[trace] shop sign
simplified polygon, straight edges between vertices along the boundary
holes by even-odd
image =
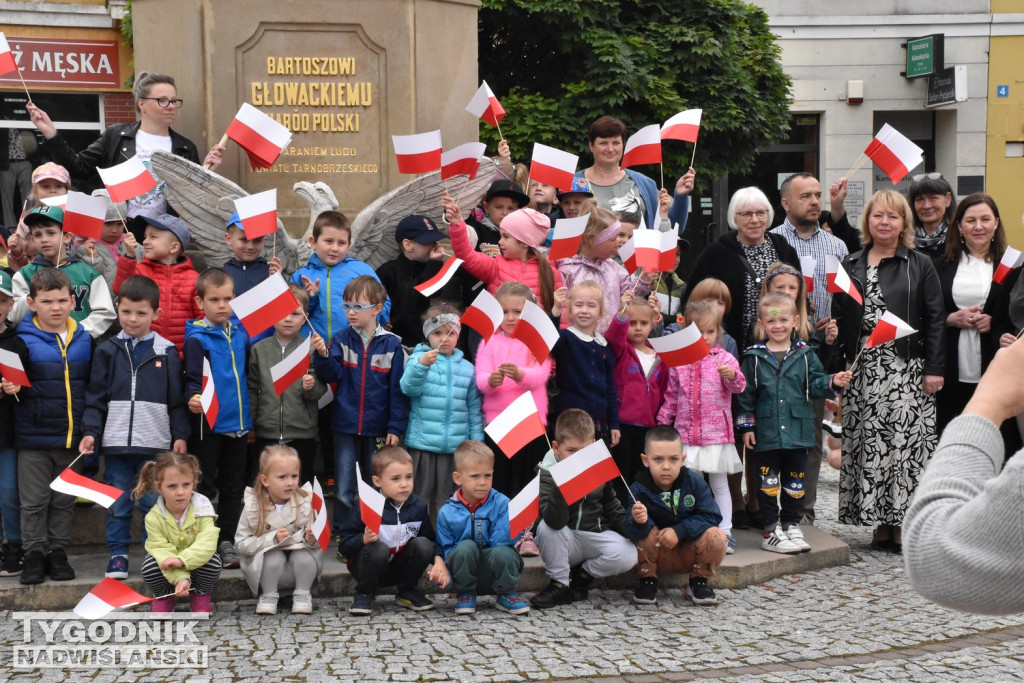
[[[25,83],[30,89],[34,87],[49,90],[65,88],[121,89],[118,55],[118,43],[114,41],[43,38],[24,38],[7,36],[7,40]],[[21,81],[15,71],[0,77],[0,85],[21,87]]]

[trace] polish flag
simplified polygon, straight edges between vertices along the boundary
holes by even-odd
[[[484,80],[466,107],[466,111],[481,119],[493,127],[497,127],[504,117],[506,113],[498,100]]]
[[[77,473],[69,467],[64,469],[58,477],[50,483],[50,489],[72,496],[86,498],[108,509],[123,495],[124,491],[115,487],[106,485]]]
[[[634,239],[631,237],[623,246],[619,248],[618,253],[627,272],[631,274],[635,272],[638,266],[637,262]]]
[[[155,599],[141,595],[122,582],[112,578],[104,578],[101,582],[92,588],[73,609],[74,613],[85,619],[100,619],[116,609],[133,606],[151,601]]]
[[[649,272],[657,272],[660,268],[662,241],[662,233],[657,230],[648,229],[644,230],[638,229],[633,232],[633,237],[636,265]]]
[[[317,409],[321,410],[328,406],[333,402],[337,388],[337,382],[327,383],[326,390],[323,396],[318,400]]]
[[[673,116],[665,122],[661,129],[661,140],[674,139],[696,143],[698,136],[702,114],[702,109],[691,109],[679,113]]]
[[[872,348],[913,334],[918,332],[905,322],[895,315],[886,310],[878,321],[874,329],[866,341],[865,348]]]
[[[442,145],[440,129],[426,133],[400,136],[394,134],[392,138],[397,160],[398,169],[399,173],[410,174],[428,173],[441,168]]]
[[[215,384],[209,359],[204,357],[203,366],[203,373],[201,383],[201,393],[200,398],[202,410],[206,417],[210,429],[214,428],[219,408],[219,402],[216,395]]]
[[[421,284],[414,285],[414,289],[419,292],[424,296],[429,298],[439,291],[450,281],[464,261],[454,257],[449,257],[444,263],[437,274]]]
[[[288,128],[248,103],[243,103],[227,130],[226,135],[242,147],[246,152],[252,168],[268,169],[273,166],[284,150],[291,142],[292,136]]]
[[[95,240],[101,237],[108,201],[106,197],[96,197],[86,194],[72,191],[66,195],[65,216],[63,227],[64,231]]]
[[[510,525],[510,537],[514,540],[521,533],[530,527],[539,515],[539,475],[536,475],[513,499],[509,501],[508,510]]]
[[[271,375],[276,396],[281,396],[285,390],[307,373],[310,365],[310,341],[308,337],[299,346],[280,361],[271,367]]]
[[[275,233],[277,229],[277,188],[238,198],[234,200],[235,209],[241,222],[246,238],[250,240]]]
[[[326,510],[324,494],[321,485],[314,475],[312,486],[311,508],[315,516],[311,525],[311,529],[319,544],[323,552],[327,552],[328,546],[330,542],[330,530]]]
[[[145,193],[157,187],[157,181],[154,175],[146,167],[138,156],[134,156],[121,163],[106,169],[100,168],[96,169],[108,191],[111,202],[118,202],[127,201]]]
[[[661,232],[661,242],[659,258],[659,266],[658,271],[665,273],[673,271],[676,265],[675,259],[678,242],[678,232],[674,231]]]
[[[799,256],[801,269],[805,282],[805,288],[807,293],[813,292],[814,288],[814,276],[817,263],[815,258],[809,255]]]
[[[487,290],[483,289],[461,317],[461,322],[479,333],[486,342],[497,330],[503,321],[504,313],[500,304]]]
[[[888,175],[892,183],[896,184],[906,176],[908,172],[923,162],[923,150],[888,124],[885,123],[865,150],[865,154]]]
[[[662,157],[660,128],[656,123],[637,130],[626,142],[622,159],[619,166],[624,169],[632,166],[662,163]]]
[[[1007,246],[1002,258],[995,271],[993,277],[993,281],[1001,285],[1012,270],[1021,267],[1024,263],[1024,253],[1012,247]]]
[[[671,367],[675,367],[689,364],[699,361],[710,354],[710,348],[695,323],[690,323],[687,327],[670,335],[659,337],[652,337],[648,339],[649,344],[653,347],[665,364]]]
[[[863,298],[842,266],[838,258],[832,255],[826,255],[825,260],[825,270],[827,287],[827,291],[833,293],[844,293],[848,295],[852,298],[859,304],[863,305]]]
[[[26,387],[32,386],[23,365],[21,357],[17,353],[4,349],[0,349],[0,375],[14,384]]]
[[[20,71],[5,36],[3,32],[0,32],[0,75],[4,75],[13,71]]]
[[[358,463],[356,463],[356,473],[358,485],[358,496],[360,508],[360,516],[365,525],[371,529],[375,534],[380,534],[382,517],[386,502],[386,498],[372,486],[364,481]]]
[[[530,179],[563,190],[571,189],[574,174],[575,174],[578,161],[578,156],[535,142],[529,175]]]
[[[479,158],[486,153],[486,144],[477,142],[470,142],[458,146],[441,154],[441,179],[445,180],[461,174],[468,176],[470,180],[474,179],[480,166]]]
[[[569,258],[577,254],[589,219],[590,213],[573,218],[560,218],[555,221],[554,231],[549,252],[549,259],[554,260]]]
[[[531,392],[527,391],[509,404],[492,422],[485,427],[485,432],[498,446],[503,453],[510,459],[531,441],[545,434],[545,428],[540,416]]]
[[[278,322],[298,308],[298,303],[280,272],[270,276],[258,285],[231,301],[231,307],[250,336],[254,337]]]
[[[567,504],[571,505],[585,496],[601,485],[621,475],[604,441],[600,439],[550,467],[549,472],[565,499]]]
[[[523,342],[532,353],[538,364],[542,364],[547,358],[559,338],[558,331],[544,310],[536,304],[530,301],[524,301],[522,313],[513,331],[512,337]]]
[[[49,206],[55,206],[63,208],[67,205],[68,194],[46,197],[39,200],[42,203]],[[18,222],[22,222],[20,218]],[[22,217],[23,219],[24,214],[23,212]]]

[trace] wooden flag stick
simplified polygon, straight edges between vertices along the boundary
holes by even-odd
[[[1022,328],[1020,332],[1019,331],[1016,336],[1018,340],[1019,339],[1024,335],[1024,328]]]
[[[21,73],[20,66],[17,70],[20,80],[22,84],[29,102],[34,104],[23,77]]]
[[[225,133],[219,141],[218,145],[222,146],[226,146],[229,140],[227,133]],[[206,169],[209,169],[211,165],[210,163],[204,163],[203,167]]]
[[[697,144],[695,141],[693,144],[693,149],[691,158],[691,162],[689,166],[690,167],[692,168],[694,164]]]
[[[631,490],[623,475],[622,475],[620,471],[619,475],[622,482],[626,485],[626,489],[630,496],[634,500],[634,504],[638,502]]]
[[[659,162],[660,174],[661,182],[659,187],[664,188],[664,175],[663,162]]]
[[[862,167],[866,159],[868,159],[867,155],[862,152],[853,165],[844,177],[848,178],[851,176]]]
[[[849,369],[851,373],[852,373],[864,351],[869,347],[865,346],[859,351]]]
[[[121,213],[118,207],[118,202],[114,202],[111,198],[111,203],[115,209],[115,211],[122,223],[124,228],[124,232],[127,233],[128,229],[126,219]],[[130,257],[135,258],[134,253]],[[108,200],[109,198],[109,192],[108,194]]]
[[[633,291],[635,295],[635,290],[643,273],[643,267],[638,268],[636,276],[634,281],[630,288],[630,291]],[[620,317],[624,313],[628,306],[624,305],[619,312]]]

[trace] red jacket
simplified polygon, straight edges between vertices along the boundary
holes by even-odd
[[[161,264],[146,258],[139,262],[132,258],[123,257],[119,260],[113,289],[117,295],[124,280],[133,275],[143,275],[155,281],[161,290],[160,301],[161,315],[152,323],[152,329],[173,343],[179,349],[179,353],[184,349],[185,327],[189,320],[204,317],[204,312],[197,306],[195,284],[198,274],[188,257],[183,257],[174,265]]]

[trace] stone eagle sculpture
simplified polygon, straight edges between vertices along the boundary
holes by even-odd
[[[395,228],[401,219],[411,214],[426,215],[443,226],[441,200],[447,185],[463,207],[476,206],[499,171],[490,158],[481,158],[480,170],[474,179],[462,174],[442,182],[439,171],[423,175],[379,197],[364,208],[352,221],[353,243],[348,255],[363,261],[375,269],[398,255],[398,246],[394,239]],[[154,173],[165,182],[164,193],[168,202],[189,226],[193,243],[203,254],[208,266],[220,266],[232,256],[224,240],[225,226],[234,209],[234,200],[250,194],[237,184],[202,166],[162,151],[154,151],[151,161]],[[266,240],[262,256],[270,258],[276,241],[276,254],[288,274],[305,265],[313,251],[308,239],[312,231],[313,220],[321,211],[337,207],[338,203],[331,189],[324,183],[299,181],[292,188],[310,206],[311,216],[305,235],[299,239],[290,237],[279,218],[276,236]]]

